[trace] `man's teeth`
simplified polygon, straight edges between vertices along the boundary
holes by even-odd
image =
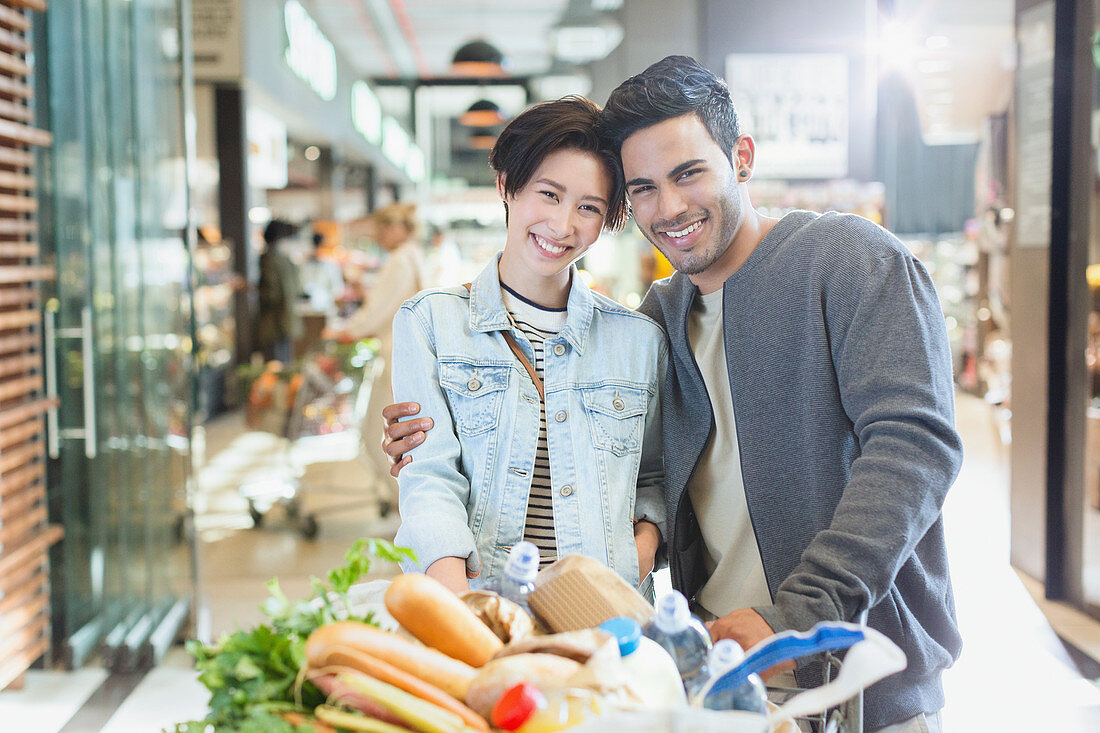
[[[534,234],[534,239],[539,246],[545,250],[553,254],[559,254],[565,251],[567,247],[552,245],[544,239]]]
[[[685,236],[698,229],[702,225],[702,221],[699,221],[682,230],[674,232],[667,232],[666,235],[674,238],[680,238]]]

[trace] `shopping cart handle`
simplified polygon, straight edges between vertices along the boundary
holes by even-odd
[[[771,637],[750,649],[742,662],[716,680],[704,693],[719,692],[737,688],[746,682],[750,675],[760,673],[783,662],[827,651],[846,649],[866,639],[863,627],[853,624],[837,622],[822,622],[805,632],[782,632]]]

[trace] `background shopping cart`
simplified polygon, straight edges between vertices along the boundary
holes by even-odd
[[[359,432],[376,379],[383,367],[373,339],[350,343],[324,342],[291,368],[271,364],[249,389],[248,423],[251,428],[274,433],[283,438],[278,458],[284,469],[279,477],[268,477],[239,486],[239,492],[246,500],[255,527],[264,527],[271,507],[279,505],[305,538],[312,539],[318,535],[320,516],[366,506],[376,506],[380,516],[386,517],[393,509],[391,502],[369,493],[365,487],[325,482],[305,481],[307,457],[323,454],[327,460],[354,460],[360,452]],[[304,512],[303,503],[308,494],[324,494],[352,497],[346,501],[324,504]]]

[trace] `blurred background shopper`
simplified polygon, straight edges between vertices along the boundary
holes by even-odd
[[[267,223],[263,233],[265,248],[259,259],[260,273],[258,288],[259,312],[257,326],[258,345],[266,361],[275,360],[287,363],[293,358],[293,342],[302,335],[302,322],[298,312],[300,284],[297,266],[281,249],[282,242],[298,234],[298,227],[287,220],[276,218]]]
[[[421,246],[417,238],[419,230],[415,204],[394,203],[372,212],[367,223],[375,241],[389,254],[377,273],[364,303],[341,324],[325,331],[325,337],[343,340],[353,340],[373,337],[379,340],[383,367],[372,388],[370,400],[361,430],[361,452],[373,474],[372,478],[379,500],[396,505],[396,482],[390,477],[388,458],[382,450],[383,424],[380,410],[393,399],[390,389],[391,359],[393,344],[392,321],[402,302],[425,286],[425,265]]]

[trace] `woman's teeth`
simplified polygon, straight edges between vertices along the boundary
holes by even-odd
[[[666,235],[674,238],[681,238],[695,231],[702,225],[703,221],[699,221],[682,230],[674,232],[667,232]]]
[[[565,251],[567,247],[559,246],[555,246],[537,235],[533,235],[536,242],[543,249],[552,254],[559,254]]]

